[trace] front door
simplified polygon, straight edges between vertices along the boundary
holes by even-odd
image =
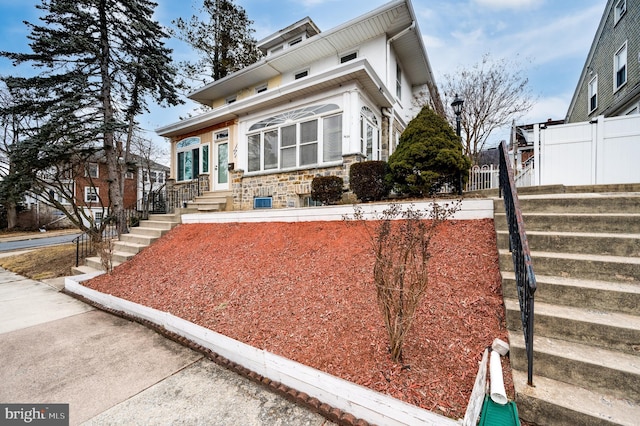
[[[229,186],[228,179],[229,181],[228,173],[229,155],[229,145],[228,141],[215,143],[214,156],[214,191],[221,191],[228,190]]]

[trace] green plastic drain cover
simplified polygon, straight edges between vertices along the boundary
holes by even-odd
[[[519,420],[515,402],[511,401],[504,405],[498,404],[492,401],[490,397],[487,395],[484,400],[479,423],[479,426],[520,426],[521,424]]]

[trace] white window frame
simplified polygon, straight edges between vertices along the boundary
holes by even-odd
[[[261,85],[260,85],[255,88],[255,94],[263,93],[263,92],[267,91],[268,87],[268,85],[269,84],[265,83]]]
[[[99,202],[99,189],[98,187],[86,186],[88,187],[84,187],[84,199],[85,203],[95,203]]]
[[[237,100],[237,95],[232,95],[234,96],[230,96],[225,99],[225,103],[227,104],[231,104],[236,102]]]
[[[94,162],[90,162],[85,169],[85,177],[89,177],[95,179],[99,178],[99,164]],[[95,170],[95,176],[93,172],[93,171]]]
[[[178,142],[176,146],[176,180],[179,182],[188,182],[198,178],[198,177],[201,172],[201,149],[202,141],[200,137],[189,137]],[[186,157],[190,157],[191,165],[191,175],[194,175],[194,168],[197,168],[197,172],[196,176],[185,179],[185,173],[184,166],[179,163],[182,156],[183,163],[186,159]],[[198,159],[198,163],[195,165],[193,151],[197,150]],[[181,166],[182,168],[182,179],[180,179]]]
[[[619,0],[615,3],[614,10],[614,24],[615,26],[624,15],[625,15],[627,8],[626,0]]]
[[[94,221],[96,225],[100,225],[103,219],[103,212],[94,212]]]
[[[622,46],[618,49],[614,55],[613,62],[613,86],[614,92],[625,86],[628,80],[628,56],[627,41],[625,41]],[[624,81],[618,85],[618,76],[619,72],[624,69]]]
[[[598,108],[598,76],[597,74],[588,82],[588,100],[587,98],[588,106],[588,113],[590,114]],[[595,95],[595,105],[592,105],[592,99]]]
[[[282,122],[260,128],[258,132],[252,132],[247,135],[247,145],[248,149],[247,164],[248,173],[269,173],[310,168],[325,165],[337,164],[342,161],[342,127],[340,130],[340,154],[338,159],[325,161],[324,157],[330,153],[325,151],[325,138],[325,121],[333,119],[338,115],[342,116],[343,111],[337,108],[322,114],[303,117],[296,120]],[[316,140],[301,141],[301,128],[308,123],[316,121]],[[302,164],[301,151],[305,147],[315,146],[315,162]],[[283,146],[282,141],[284,128],[290,129],[295,128],[295,144]],[[270,141],[275,141],[275,146],[271,146],[272,150],[267,150],[268,153],[275,154],[275,159],[265,164],[266,157],[265,153],[267,137],[271,137]],[[284,151],[294,152],[295,164],[284,166]],[[251,152],[258,153],[257,157],[251,155]],[[334,138],[336,134],[331,134]],[[341,126],[343,117],[340,122]],[[330,136],[329,132],[326,137]]]

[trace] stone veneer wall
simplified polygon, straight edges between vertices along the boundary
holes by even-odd
[[[311,183],[313,178],[321,176],[337,176],[343,178],[346,190],[349,186],[349,173],[350,165],[364,160],[363,156],[359,154],[344,156],[342,165],[259,175],[251,176],[245,176],[242,170],[230,171],[232,194],[233,192],[233,210],[248,210],[253,209],[254,197],[272,197],[272,208],[301,207],[302,197],[310,195],[311,191]]]

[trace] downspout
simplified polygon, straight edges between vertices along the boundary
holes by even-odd
[[[388,142],[387,140],[388,152],[387,154],[389,158],[392,153],[392,149],[393,131],[392,133],[393,127],[393,107],[387,108],[381,108],[382,115],[388,119],[388,127],[387,136]],[[388,157],[387,160],[388,162]]]
[[[390,47],[391,43],[410,31],[414,30],[416,26],[415,20],[414,22],[413,20],[409,27],[406,28],[394,36],[387,40],[386,58],[387,80],[387,88],[391,88],[391,84],[390,80],[391,73],[389,69],[390,63]]]

